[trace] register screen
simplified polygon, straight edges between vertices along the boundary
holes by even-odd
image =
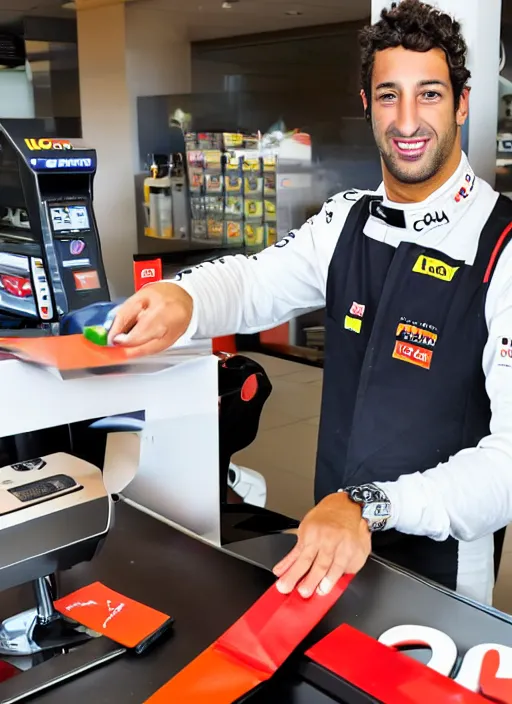
[[[85,205],[70,205],[68,206],[52,206],[50,210],[53,228],[56,233],[60,233],[78,231],[89,230],[90,226],[88,213]]]

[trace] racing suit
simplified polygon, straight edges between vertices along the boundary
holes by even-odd
[[[329,199],[315,217],[272,247],[254,256],[228,256],[181,273],[175,281],[192,295],[195,309],[187,336],[197,338],[263,331],[308,311],[326,307],[324,382],[315,486],[316,501],[347,486],[373,482],[391,501],[391,516],[384,531],[372,535],[373,552],[480,602],[491,603],[494,579],[493,534],[512,520],[512,249],[509,245],[512,203],[475,176],[463,152],[457,172],[424,202],[402,205],[389,202],[382,184],[376,192],[349,190]]]

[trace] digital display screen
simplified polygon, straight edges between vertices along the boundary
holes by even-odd
[[[85,205],[70,205],[68,206],[51,206],[50,211],[53,228],[56,233],[61,233],[68,232],[89,230],[90,226],[88,213]]]
[[[76,288],[79,291],[92,290],[101,288],[98,272],[95,270],[90,270],[86,271],[74,271],[73,274],[74,279]]]
[[[93,159],[89,157],[73,157],[69,158],[31,158],[29,161],[31,167],[36,170],[59,170],[57,169],[79,171],[83,170],[88,171],[92,170],[95,166]]]

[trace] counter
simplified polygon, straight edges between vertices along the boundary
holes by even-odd
[[[274,578],[268,570],[293,544],[293,535],[273,535],[232,544],[227,552],[190,537],[122,502],[116,504],[115,523],[100,554],[90,563],[85,563],[60,576],[63,594],[98,580],[115,590],[175,617],[173,634],[144,656],[138,658],[126,653],[97,669],[83,674],[38,696],[39,704],[85,704],[93,701],[103,704],[140,704],[215,640],[273,583]],[[392,626],[410,623],[440,628],[454,639],[462,656],[474,644],[492,642],[512,646],[512,621],[504,615],[468,602],[372,558],[328,615],[277,677],[259,692],[252,693],[245,701],[255,704],[271,699],[284,704],[325,704],[334,701],[356,704],[375,701],[338,681],[339,698],[322,693],[318,685],[319,671],[302,654],[305,648],[344,622],[376,638]],[[0,617],[4,618],[34,605],[30,586],[8,590],[0,595]],[[57,658],[35,668],[50,679],[55,671]],[[5,701],[11,682],[0,684],[0,701]],[[93,647],[105,647],[98,640],[92,643]]]

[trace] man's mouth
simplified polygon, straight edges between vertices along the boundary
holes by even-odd
[[[403,159],[410,160],[416,160],[422,157],[426,150],[430,139],[423,139],[407,140],[393,139],[393,143],[395,150]]]

